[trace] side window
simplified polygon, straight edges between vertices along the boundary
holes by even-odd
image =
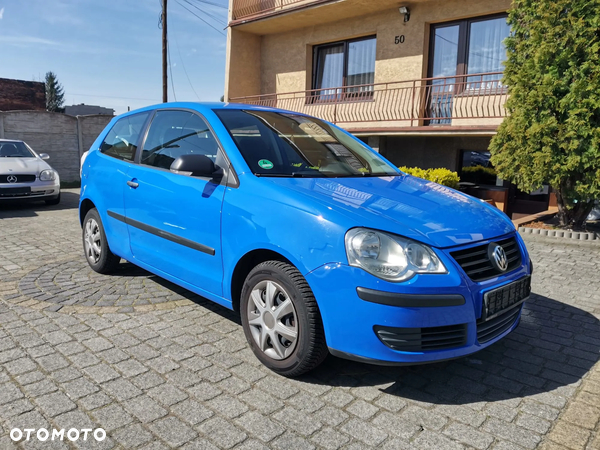
[[[183,155],[190,154],[200,154],[208,157],[215,163],[217,159],[218,147],[216,140],[204,119],[196,114],[185,111],[158,111],[151,124],[142,153],[141,163],[147,165],[165,169],[169,169],[174,160]]]
[[[149,112],[144,112],[125,117],[117,121],[105,138],[100,148],[101,152],[116,158],[129,161],[133,161],[136,153],[137,145],[139,138],[149,114]]]

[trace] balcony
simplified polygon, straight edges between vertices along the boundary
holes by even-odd
[[[506,86],[501,83],[502,72],[495,72],[451,77],[433,78],[322,89],[231,98],[231,102],[280,108],[318,117],[358,133],[390,131],[446,131],[469,130],[494,131],[507,113],[504,107],[508,94]]]
[[[254,18],[259,16],[281,12],[288,9],[293,9],[301,6],[324,1],[322,0],[234,0],[232,6],[232,21],[237,21],[244,19]]]

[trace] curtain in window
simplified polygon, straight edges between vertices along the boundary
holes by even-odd
[[[458,55],[459,25],[441,27],[435,28],[433,51],[434,49],[432,75],[434,77],[447,77],[456,75],[457,71]],[[451,123],[453,100],[456,78],[442,78],[431,82],[429,97],[429,109],[428,116],[435,120],[430,121],[431,124],[446,124]]]
[[[509,36],[510,28],[506,21],[505,17],[482,21],[473,22],[470,24],[469,43],[467,62],[467,73],[472,74],[492,72],[503,72],[503,67],[502,63],[507,59],[506,50],[503,42],[505,38]],[[486,89],[492,89],[498,86],[502,75],[487,75],[481,78],[479,77],[472,77],[468,79],[468,88],[473,89],[482,87]],[[484,81],[484,83],[479,83],[479,81]]]
[[[344,62],[344,46],[342,44],[338,45],[318,48],[317,60],[316,89],[323,89],[317,93],[319,101],[336,100],[341,94],[341,89],[339,89],[343,84]]]
[[[375,62],[376,56],[376,38],[350,42],[348,48],[348,72],[346,86],[369,85],[374,83]],[[361,87],[348,89],[349,92],[372,92],[374,86],[363,86]]]

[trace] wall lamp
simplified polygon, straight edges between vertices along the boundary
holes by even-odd
[[[404,6],[403,6],[399,8],[399,12],[404,15],[404,22],[408,22],[410,19],[410,11],[408,7]]]

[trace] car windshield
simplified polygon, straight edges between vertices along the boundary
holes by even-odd
[[[35,157],[32,153],[23,142],[15,141],[9,142],[0,142],[0,157],[19,157],[24,158]]]
[[[398,171],[364,145],[344,132],[318,119],[297,114],[252,110],[214,110],[227,129],[253,173],[258,176],[295,177],[352,177],[401,175]]]

